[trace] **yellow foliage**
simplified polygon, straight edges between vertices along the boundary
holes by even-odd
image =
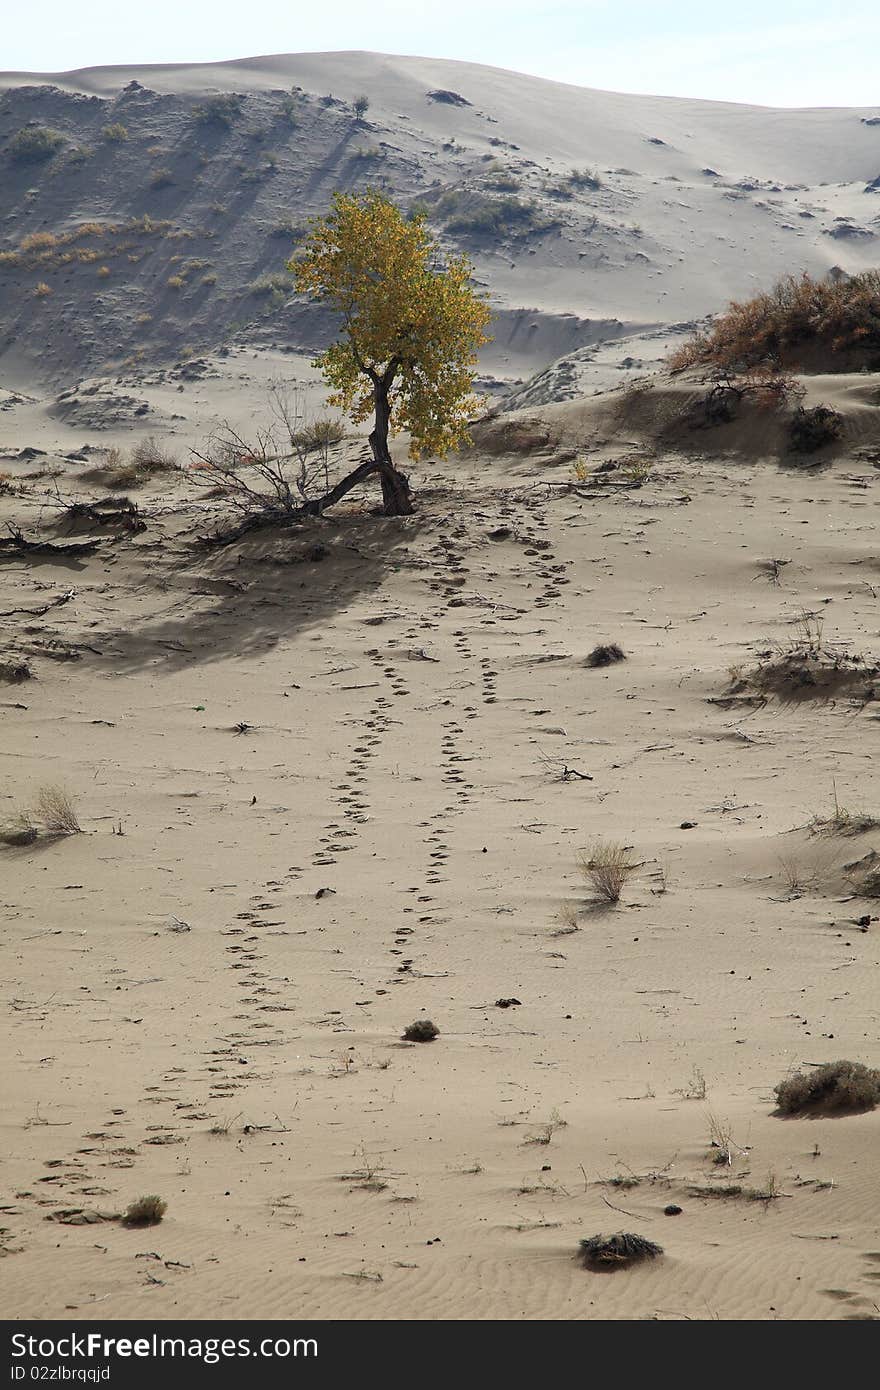
[[[368,418],[384,394],[389,405],[391,431],[408,430],[411,436],[410,454],[415,459],[428,452],[440,455],[468,440],[467,423],[477,404],[472,389],[478,348],[488,340],[485,330],[491,317],[490,307],[470,284],[472,266],[466,256],[455,256],[442,263],[439,249],[420,215],[409,221],[382,193],[371,190],[362,195],[335,194],[330,214],[314,222],[301,252],[288,263],[298,289],[324,301],[343,315],[343,336],[316,360],[332,390],[329,402],[345,410],[358,422]]]
[[[50,232],[35,232],[25,236],[20,243],[20,250],[25,253],[52,249],[58,245],[58,237]]]

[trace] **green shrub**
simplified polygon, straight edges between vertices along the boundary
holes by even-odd
[[[597,190],[602,187],[602,180],[597,170],[584,168],[585,169],[573,169],[568,179],[569,184],[576,189],[585,189]]]
[[[290,276],[282,272],[278,272],[265,275],[250,283],[248,289],[250,293],[258,297],[272,297],[277,299],[290,293],[292,286]]]
[[[269,229],[268,235],[273,238],[298,241],[303,239],[308,234],[308,228],[306,224],[299,222],[294,222],[292,218],[287,217],[280,220]]]
[[[211,97],[206,101],[193,107],[193,115],[201,125],[230,129],[241,114],[244,99],[241,95],[233,93],[225,93]]]
[[[120,122],[105,125],[102,129],[102,136],[105,141],[109,143],[122,143],[128,140],[128,130],[126,126]]]
[[[545,217],[534,202],[524,202],[514,197],[492,198],[477,194],[464,194],[453,192],[443,196],[436,207],[439,215],[444,218],[447,232],[467,236],[497,236],[505,234],[525,234],[548,230],[559,225],[559,219]]]
[[[23,164],[44,162],[52,157],[64,144],[64,137],[58,132],[46,127],[33,125],[22,128],[13,138],[7,147],[8,156],[13,163]]]
[[[293,95],[288,94],[283,97],[281,103],[281,118],[289,127],[294,128],[298,125],[298,120],[299,104]]]
[[[484,187],[496,192],[513,193],[519,191],[521,185],[519,180],[510,172],[502,171],[484,176],[483,181]]]

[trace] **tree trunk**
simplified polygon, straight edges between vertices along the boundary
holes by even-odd
[[[249,515],[236,527],[201,538],[206,545],[225,545],[233,543],[256,530],[293,525],[304,517],[322,515],[325,510],[337,502],[350,491],[377,471],[376,461],[371,458],[343,478],[324,496],[304,502],[300,508],[287,512],[268,510]]]
[[[396,469],[391,458],[388,445],[388,436],[390,420],[389,383],[380,378],[376,380],[374,388],[375,420],[369,440],[382,488],[384,515],[389,516],[409,515],[413,512],[408,478]]]
[[[357,485],[378,470],[374,459],[362,464],[356,469],[338,482],[331,490],[321,497],[304,503],[300,514],[320,515],[328,508],[333,505]]]

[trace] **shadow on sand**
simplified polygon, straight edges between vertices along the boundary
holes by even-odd
[[[178,547],[166,566],[150,564],[148,573],[154,577],[157,598],[178,594],[162,617],[141,621],[133,617],[130,625],[103,633],[103,656],[119,674],[153,667],[169,672],[234,657],[259,656],[307,629],[325,630],[351,603],[379,590],[418,529],[418,519],[356,516],[320,520],[293,528],[272,528],[250,535],[221,550],[187,548],[182,564]]]

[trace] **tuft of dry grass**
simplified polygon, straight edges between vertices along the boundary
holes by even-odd
[[[579,915],[577,905],[571,901],[567,901],[560,907],[556,918],[558,925],[552,930],[551,935],[560,936],[574,933],[579,930]]]
[[[705,1100],[708,1092],[706,1076],[700,1067],[694,1064],[692,1068],[691,1078],[685,1087],[677,1089],[675,1093],[685,1099],[694,1100]]]
[[[799,860],[793,856],[779,857],[780,872],[789,895],[794,898],[801,897],[807,886],[815,880],[813,874],[802,866]]]
[[[776,1174],[772,1170],[767,1173],[763,1186],[759,1187],[748,1186],[738,1183],[725,1182],[720,1184],[691,1184],[688,1189],[689,1194],[696,1197],[715,1199],[733,1199],[740,1198],[750,1201],[767,1203],[782,1197],[781,1185]]]
[[[132,464],[136,469],[146,472],[164,472],[173,471],[179,468],[175,456],[152,436],[137,442],[132,449],[130,456]]]
[[[566,1127],[568,1122],[560,1116],[558,1109],[554,1108],[548,1121],[540,1126],[524,1140],[524,1144],[549,1145],[558,1129]]]
[[[292,435],[292,441],[308,451],[326,448],[341,442],[345,436],[345,429],[343,423],[330,417],[319,417],[311,421],[307,421],[301,429]]]
[[[831,814],[826,817],[814,815],[809,824],[809,830],[814,834],[829,836],[837,835],[846,836],[856,836],[878,827],[880,819],[864,809],[852,810],[840,804],[835,783],[833,783],[833,806]]]
[[[625,884],[637,866],[629,860],[627,847],[619,843],[599,839],[593,842],[590,848],[579,856],[580,869],[599,897],[610,904],[618,903]]]
[[[880,1071],[852,1061],[840,1060],[818,1066],[809,1072],[799,1071],[787,1077],[775,1087],[778,1115],[794,1115],[857,1113],[874,1109],[880,1102]]]
[[[605,1271],[627,1267],[646,1260],[653,1260],[664,1253],[661,1246],[635,1233],[617,1232],[608,1237],[598,1234],[580,1240],[580,1258],[585,1269]]]
[[[167,1209],[167,1201],[154,1194],[144,1196],[131,1202],[122,1217],[122,1224],[129,1227],[142,1227],[158,1224],[162,1219]]]
[[[137,442],[130,451],[127,458],[119,448],[114,447],[107,450],[103,465],[92,473],[94,479],[113,489],[126,489],[141,485],[155,475],[179,471],[180,467],[174,455],[152,436]]]
[[[735,1153],[741,1156],[747,1152],[732,1139],[732,1127],[729,1120],[722,1119],[710,1111],[707,1115],[707,1120],[709,1127],[709,1139],[712,1163],[718,1166],[724,1166],[731,1167],[734,1161]]]
[[[82,833],[82,829],[77,816],[74,800],[64,787],[56,784],[46,784],[39,789],[35,801],[34,812],[48,833],[59,835]]]

